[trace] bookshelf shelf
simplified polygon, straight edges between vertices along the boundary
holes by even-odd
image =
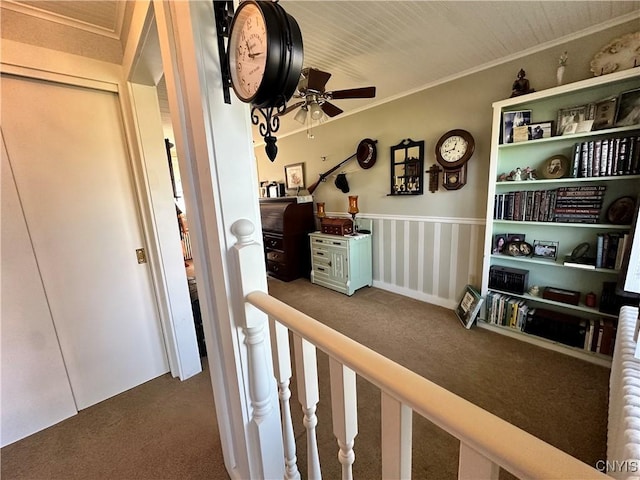
[[[538,227],[543,227],[580,228],[597,229],[620,230],[630,230],[631,226],[629,225],[601,224],[603,223],[590,224],[572,223],[550,222],[537,222],[525,221],[503,220],[493,220],[492,224],[499,224],[516,226],[531,225]]]
[[[565,269],[576,269],[585,272],[602,273],[604,274],[615,275],[619,274],[619,270],[604,268],[589,268],[577,267],[566,265],[557,261],[539,259],[528,257],[514,257],[502,254],[491,254],[492,259],[496,260],[527,264],[528,263],[550,267],[557,267]]]
[[[605,367],[610,368],[612,361],[612,357],[588,351],[575,347],[568,346],[558,342],[534,335],[531,335],[510,327],[490,324],[483,320],[478,320],[478,327],[511,337],[522,341],[566,354],[573,357],[577,358]]]
[[[499,144],[498,148],[501,150],[506,149],[513,149],[527,147],[535,147],[541,144],[563,142],[567,140],[570,140],[574,142],[584,138],[592,139],[595,138],[609,136],[633,131],[638,129],[638,125],[633,125],[631,126],[619,127],[615,128],[564,135],[534,140],[513,143]]]
[[[496,182],[496,188],[507,188],[515,186],[519,188],[523,186],[534,186],[539,184],[543,184],[547,185],[551,184],[560,185],[566,185],[588,183],[607,182],[625,180],[640,180],[640,175],[623,175],[619,176],[592,177],[580,178],[543,179],[515,181],[506,181]]]
[[[500,144],[504,135],[503,112],[530,110],[531,125],[557,119],[559,110],[597,102],[640,87],[640,69],[631,69],[493,103],[493,128],[492,133],[481,295],[505,305],[505,297],[510,297],[508,312],[512,323],[522,326],[523,330],[503,326],[505,318],[495,322],[495,310],[486,302],[478,325],[507,335],[598,363],[609,365],[612,342],[607,335],[618,316],[604,313],[583,303],[588,293],[596,293],[598,307],[612,297],[610,288],[617,280],[619,270],[611,268],[586,268],[564,264],[564,259],[581,244],[589,244],[588,257],[597,257],[604,265],[613,267],[620,255],[613,246],[630,231],[631,225],[612,224],[607,213],[611,205],[622,196],[637,198],[640,193],[640,173],[633,153],[640,151],[640,125],[617,127],[513,143]],[[503,291],[511,274],[526,279],[524,292],[535,285],[542,291],[546,286],[579,292],[581,303],[575,305],[546,299],[526,293],[519,295]],[[530,243],[555,245],[557,260],[530,257],[516,257],[495,253],[502,243],[514,238]],[[517,169],[541,172],[551,158],[561,154],[571,163],[564,177],[514,181],[496,181]],[[590,347],[583,349],[570,346],[580,344],[574,337],[570,339],[563,335],[570,331]],[[602,339],[602,345],[583,333],[586,325],[587,331]],[[615,257],[598,255],[604,250]],[[502,285],[497,275],[505,275]],[[595,160],[607,159],[606,165]],[[602,153],[615,152],[607,156]]]
[[[490,291],[504,294],[513,297],[522,299],[541,304],[545,304],[564,308],[562,309],[572,310],[584,313],[601,317],[611,318],[615,319],[618,316],[602,312],[595,308],[588,307],[582,303],[578,305],[573,305],[555,301],[546,299],[540,297],[527,294],[518,294],[491,288]]]

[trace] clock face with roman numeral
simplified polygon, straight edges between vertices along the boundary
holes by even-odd
[[[438,141],[435,149],[436,159],[445,169],[451,169],[459,167],[470,159],[475,149],[475,142],[473,137],[468,131],[457,129],[445,133]]]

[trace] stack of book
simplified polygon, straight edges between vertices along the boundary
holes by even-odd
[[[545,338],[575,347],[583,348],[585,342],[586,330],[586,320],[575,316],[556,311],[546,309],[538,308],[534,314],[528,320],[524,330],[527,333]]]
[[[597,234],[597,242],[595,268],[605,268],[618,270],[621,268],[623,259],[626,252],[630,248],[629,233],[615,232],[607,232]]]
[[[599,353],[606,355],[612,355],[616,337],[617,329],[613,321],[614,320],[602,319],[589,319],[584,344],[584,349],[588,351]]]
[[[640,174],[640,136],[628,136],[616,138],[585,141],[574,145],[573,160],[570,171],[570,176],[575,178]]]
[[[506,294],[490,291],[487,295],[485,301],[486,309],[486,321],[491,324],[510,327],[518,330],[523,331],[527,321],[527,317],[535,312],[535,309],[531,309],[524,300],[510,296]]]
[[[562,187],[558,188],[554,207],[553,221],[564,223],[597,223],[600,216],[604,195],[606,190],[606,186],[577,186],[575,187]]]
[[[501,220],[545,222],[584,223],[598,223],[607,186],[578,186],[576,187],[563,187],[551,190],[517,191],[496,194],[494,198],[494,219]]]

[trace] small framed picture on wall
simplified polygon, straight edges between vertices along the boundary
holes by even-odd
[[[304,163],[303,162],[299,163],[284,166],[285,172],[285,181],[287,189],[301,189],[305,188],[304,171]]]

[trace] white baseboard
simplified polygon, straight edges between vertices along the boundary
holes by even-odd
[[[374,287],[421,301],[440,306],[445,308],[454,309],[457,305],[457,301],[432,295],[384,282],[374,280],[373,283]]]

